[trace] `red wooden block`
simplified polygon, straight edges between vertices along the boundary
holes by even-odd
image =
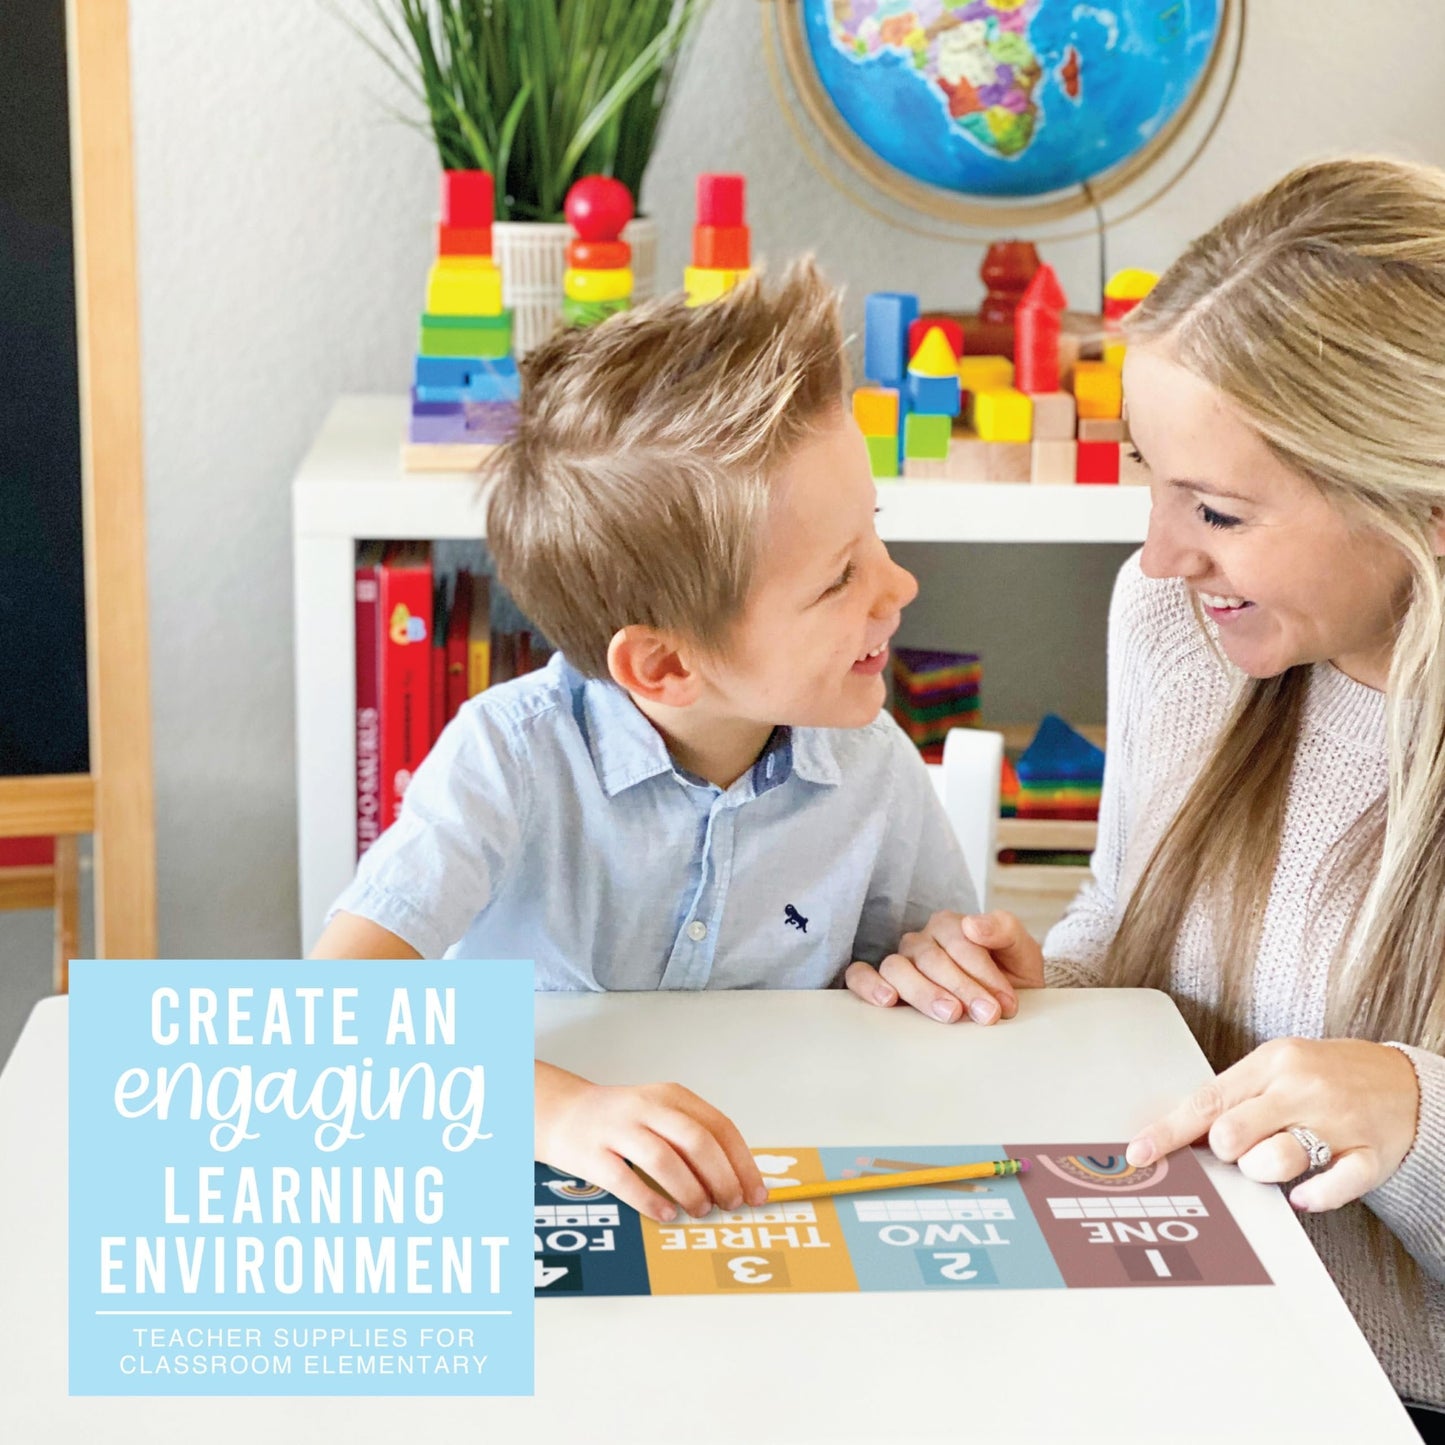
[[[1079,441],[1077,445],[1076,480],[1078,484],[1119,484],[1121,444],[1109,441]]]
[[[478,227],[461,227],[442,224],[438,228],[438,255],[467,255],[490,256],[492,252],[492,231],[490,226]]]
[[[606,270],[627,268],[631,263],[631,246],[624,241],[589,241],[574,239],[568,242],[566,253],[566,262],[569,267],[581,270]]]
[[[745,225],[745,177],[737,174],[700,174],[697,180],[697,224],[718,227],[738,227]]]
[[[910,323],[907,341],[908,357],[912,358],[930,329],[937,327],[942,330],[956,358],[961,358],[965,353],[964,334],[962,324],[950,318],[939,316],[923,316]]]
[[[722,226],[698,224],[694,229],[692,265],[700,268],[730,270],[747,270],[750,266],[750,231],[746,225]]]
[[[494,216],[494,197],[493,176],[488,172],[477,170],[447,171],[443,173],[442,223],[448,227],[467,228],[491,227]]]
[[[1028,306],[1021,304],[1015,317],[1015,386],[1021,391],[1032,394],[1056,393],[1060,390],[1059,366],[1060,314],[1037,306]]]

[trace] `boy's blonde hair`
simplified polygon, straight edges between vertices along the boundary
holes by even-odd
[[[843,403],[847,374],[837,294],[808,257],[792,265],[775,284],[750,276],[720,301],[689,310],[680,295],[659,300],[587,330],[561,332],[528,354],[521,364],[521,417],[516,437],[487,459],[486,476],[494,483],[487,510],[487,533],[500,578],[525,613],[583,674],[606,677],[609,641],[625,625],[647,625],[718,653],[744,608],[756,565],[772,481],[792,451]]]

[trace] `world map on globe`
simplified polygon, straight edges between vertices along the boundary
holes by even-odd
[[[877,157],[918,180],[950,191],[995,198],[1037,196],[1087,182],[1124,163],[1149,145],[1190,100],[1220,37],[1222,0],[907,0],[803,0],[802,21],[817,80],[848,128]]]

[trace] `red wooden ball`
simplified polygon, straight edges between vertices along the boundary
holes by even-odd
[[[577,235],[584,241],[615,241],[633,215],[633,201],[628,188],[613,177],[591,176],[577,180],[569,190],[564,203],[564,214]]]

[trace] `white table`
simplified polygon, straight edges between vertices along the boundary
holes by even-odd
[[[538,1301],[536,1399],[69,1399],[66,1394],[66,1000],[38,1005],[0,1081],[0,1440],[17,1445],[149,1445],[177,1439],[219,1445],[489,1441],[687,1442],[914,1441],[973,1438],[990,1429],[999,1441],[1213,1441],[1410,1442],[1418,1438],[1283,1197],[1209,1160],[1209,1174],[1277,1284],[1249,1289],[1004,1291],[751,1297],[653,1297]],[[875,1011],[842,992],[539,996],[538,1054],[602,1081],[683,1081],[728,1113],[757,1146],[1118,1141],[1207,1077],[1207,1066],[1170,1000],[1153,992],[1053,991],[1025,996],[1019,1018],[1000,1028],[944,1027],[906,1011]]]

